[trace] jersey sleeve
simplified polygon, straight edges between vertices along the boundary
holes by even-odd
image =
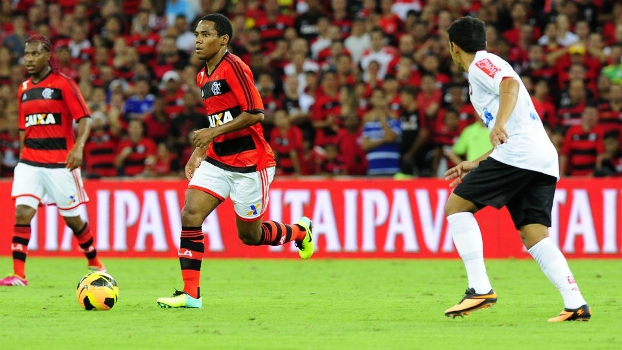
[[[506,77],[518,78],[510,65],[504,61],[492,60],[488,58],[484,58],[474,63],[473,67],[469,72],[469,80],[472,82],[477,84],[486,90],[490,92],[498,95],[501,82]]]
[[[227,82],[239,104],[242,112],[257,113],[263,113],[264,108],[262,99],[257,89],[254,84],[254,79],[249,67],[236,60],[231,60],[229,69],[227,72]]]
[[[72,117],[76,121],[84,117],[90,117],[90,112],[88,107],[81,93],[78,88],[77,84],[70,78],[66,78],[65,83],[62,88],[63,94],[63,98],[70,113]]]

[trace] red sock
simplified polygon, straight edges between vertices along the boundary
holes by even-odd
[[[31,235],[31,225],[15,225],[14,230],[11,247],[12,253],[14,270],[14,274],[20,277],[25,278],[25,264],[28,250],[27,248]]]
[[[300,241],[305,238],[306,232],[303,228],[296,224],[289,225],[274,221],[270,220],[262,222],[262,238],[261,245],[271,245],[273,246],[282,245],[291,241]]]
[[[88,223],[85,223],[85,226],[79,231],[74,233],[80,247],[88,260],[88,265],[91,266],[103,267],[103,265],[97,257],[97,252],[94,246],[94,242],[90,227]]]
[[[180,248],[178,251],[178,255],[180,263],[182,276],[184,283],[184,287],[183,291],[194,298],[200,298],[200,276],[201,264],[204,253],[204,236],[201,227],[182,227],[180,242]]]

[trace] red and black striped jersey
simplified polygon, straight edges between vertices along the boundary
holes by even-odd
[[[598,125],[586,132],[581,125],[574,125],[569,128],[565,136],[561,152],[568,157],[568,165],[566,170],[570,176],[585,176],[592,175],[596,165],[597,155],[604,152],[603,131],[602,127]]]
[[[278,162],[277,171],[278,174],[290,175],[295,172],[293,160],[290,155],[290,151],[295,151],[299,156],[302,152],[303,146],[303,136],[301,131],[297,126],[293,125],[284,134],[276,127],[271,130],[270,143],[272,148],[276,154]]]
[[[606,135],[610,133],[618,133],[618,136],[622,131],[622,109],[615,110],[609,102],[608,102],[598,105],[599,116],[599,120],[598,124],[602,126]]]
[[[109,176],[117,176],[117,170],[114,163],[117,147],[119,141],[111,132],[106,132],[102,133],[95,133],[89,137],[84,147],[85,170],[87,175],[100,177]]]
[[[211,74],[208,74],[205,67],[197,74],[197,83],[200,89],[210,128],[216,127],[231,121],[244,112],[255,113],[263,113],[264,106],[258,91],[254,84],[253,76],[251,70],[239,57],[227,52]],[[208,148],[206,161],[216,166],[230,171],[244,173],[257,171],[276,165],[272,149],[265,140],[263,129],[259,122],[249,127],[216,137]]]
[[[138,175],[144,172],[148,164],[146,164],[147,158],[156,156],[157,152],[157,146],[153,140],[143,137],[136,143],[132,142],[128,137],[119,141],[115,154],[115,158],[117,156],[127,147],[131,148],[132,152],[128,155],[119,171],[119,175],[126,176],[133,176]]]
[[[67,155],[73,146],[75,141],[73,127],[73,122],[85,117],[90,117],[90,112],[74,80],[64,74],[51,72],[39,82],[33,83],[31,78],[23,82],[18,89],[19,129],[24,132],[24,147],[22,151],[20,161],[32,165],[50,167],[64,167]]]
[[[262,44],[266,50],[273,50],[277,40],[283,38],[285,29],[293,26],[294,18],[282,14],[277,16],[274,20],[270,20],[267,16],[262,16],[255,19],[255,28],[259,28]]]

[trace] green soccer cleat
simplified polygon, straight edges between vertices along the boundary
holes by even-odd
[[[312,237],[312,221],[307,217],[301,217],[296,224],[303,228],[306,232],[305,238],[301,241],[296,241],[295,244],[299,250],[299,254],[302,259],[309,259],[313,255],[314,251],[314,245]]]
[[[183,291],[175,290],[175,291],[172,297],[168,297],[158,298],[157,301],[158,305],[162,308],[202,308],[202,298],[195,299]]]

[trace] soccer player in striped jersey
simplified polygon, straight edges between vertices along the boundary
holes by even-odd
[[[88,270],[106,272],[105,266],[98,259],[90,226],[79,216],[79,206],[89,200],[83,187],[80,170],[83,157],[83,149],[91,128],[90,112],[75,82],[67,76],[58,72],[58,66],[51,56],[51,43],[45,36],[35,35],[27,39],[25,44],[24,61],[30,77],[19,86],[18,93],[18,122],[20,133],[20,159],[15,169],[15,176],[12,188],[12,197],[15,201],[15,223],[11,247],[13,258],[13,274],[0,280],[0,286],[26,286],[28,282],[25,272],[25,265],[27,254],[27,247],[31,237],[31,222],[44,195],[48,196],[48,204],[56,204],[67,225],[73,232],[88,261]],[[73,122],[78,122],[78,136],[74,139]]]
[[[197,76],[197,84],[200,89],[209,124],[208,128],[197,130],[192,137],[195,149],[185,168],[186,176],[190,180],[186,194],[185,204],[181,213],[182,229],[178,253],[184,285],[183,291],[176,291],[171,298],[158,298],[157,303],[164,308],[202,308],[202,300],[200,293],[200,270],[205,247],[201,226],[207,216],[228,197],[232,199],[236,215],[237,235],[245,245],[282,245],[293,240],[299,249],[299,254],[302,259],[310,258],[314,250],[311,234],[312,224],[310,219],[303,217],[295,224],[289,225],[269,220],[263,221],[262,217],[268,204],[268,190],[275,173],[275,162],[273,152],[263,136],[263,130],[260,124],[264,117],[262,100],[255,86],[250,68],[238,57],[226,50],[232,39],[232,24],[225,16],[216,13],[203,16],[196,26],[195,39],[197,57],[207,63]]]

